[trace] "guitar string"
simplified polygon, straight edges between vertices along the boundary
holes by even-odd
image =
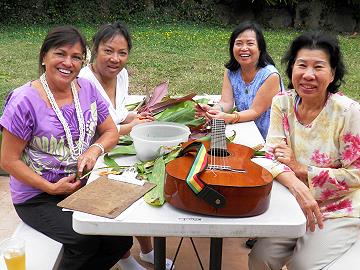
[[[211,165],[218,166],[222,168],[226,167],[227,163],[227,159],[226,158],[227,152],[225,132],[225,124],[222,120],[213,119],[213,127],[211,137],[211,148],[210,152],[211,156],[210,161]],[[219,164],[215,164],[216,159],[220,160]],[[218,150],[220,154],[215,152]]]
[[[227,162],[226,155],[227,149],[226,144],[225,127],[225,122],[222,120],[220,123],[220,127],[221,131],[220,132],[221,136],[222,150],[222,159],[223,165],[224,167],[228,164],[225,163]]]

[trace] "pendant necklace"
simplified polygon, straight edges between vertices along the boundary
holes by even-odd
[[[240,74],[241,78],[242,81],[245,87],[244,91],[246,95],[247,94],[249,93],[249,86],[251,86],[252,82],[251,80],[250,83],[246,83],[246,81],[244,79],[242,74]]]
[[[40,77],[40,81],[46,93],[48,99],[57,117],[63,126],[66,137],[70,151],[71,157],[75,160],[82,154],[83,150],[85,134],[85,129],[84,118],[81,107],[76,87],[74,81],[71,82],[71,88],[74,101],[75,107],[79,128],[79,137],[78,141],[76,145],[74,144],[71,132],[69,126],[64,117],[59,107],[56,102],[52,92],[51,91],[46,80],[46,73],[43,73]]]

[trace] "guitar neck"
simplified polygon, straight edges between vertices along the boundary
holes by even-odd
[[[212,123],[211,140],[211,153],[215,153],[217,156],[216,152],[227,152],[227,146],[225,132],[225,124],[224,120],[216,119],[212,119]]]

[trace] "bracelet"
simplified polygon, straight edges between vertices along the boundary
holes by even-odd
[[[234,119],[230,122],[233,124],[234,124],[238,122],[239,122],[240,118],[240,114],[237,112],[235,111],[231,114],[235,115]]]
[[[99,143],[94,143],[90,146],[95,146],[101,149],[101,155],[105,153],[105,150],[103,145]]]

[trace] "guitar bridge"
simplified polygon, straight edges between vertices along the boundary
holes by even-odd
[[[207,167],[208,170],[213,170],[228,171],[241,173],[245,173],[246,171],[242,169],[235,169],[229,166],[223,165],[221,165],[209,164]]]

